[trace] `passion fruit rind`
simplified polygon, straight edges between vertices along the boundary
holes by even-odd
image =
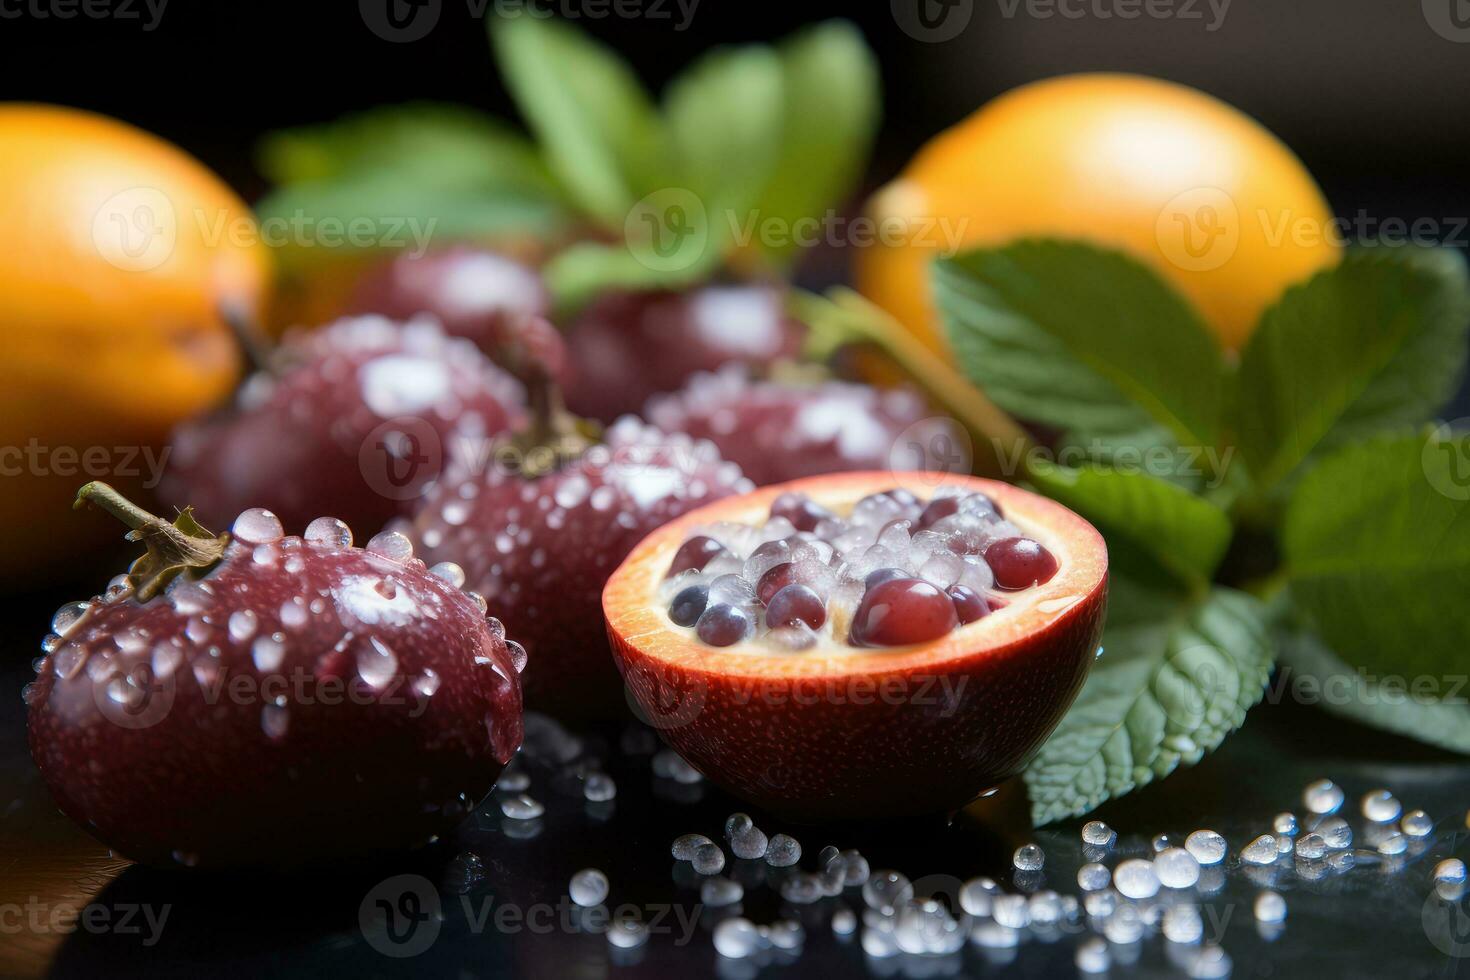
[[[1057,503],[1008,485],[969,477],[948,477],[936,488],[934,474],[859,473],[815,478],[767,488],[705,507],[663,527],[639,545],[608,583],[604,603],[614,655],[633,702],[691,764],[736,796],[791,819],[811,821],[882,818],[956,810],[1022,769],[1055,727],[1074,699],[1097,652],[1106,603],[1107,557],[1103,539],[1091,525]],[[1059,568],[1049,582],[1020,593],[1002,610],[926,643],[881,650],[830,644],[799,656],[777,655],[753,643],[713,649],[671,621],[658,596],[675,551],[699,528],[726,522],[761,523],[782,494],[797,492],[839,514],[866,496],[896,488],[932,499],[943,491],[985,494],[1011,522],[1054,554]]]

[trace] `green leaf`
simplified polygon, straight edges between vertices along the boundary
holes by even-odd
[[[1464,262],[1455,252],[1407,247],[1370,249],[1350,253],[1340,265],[1288,290],[1277,304],[1267,311],[1243,354],[1236,397],[1238,441],[1242,455],[1263,492],[1288,481],[1306,458],[1377,433],[1403,429],[1428,421],[1456,390],[1466,359],[1466,332],[1470,322],[1470,283]]]
[[[445,104],[424,103],[383,107],[323,124],[285,130],[268,135],[261,143],[259,151],[261,171],[279,186],[391,174],[406,182],[427,183],[440,190],[462,187],[483,190],[498,187],[524,195],[553,199],[558,195],[542,158],[527,138],[499,121],[468,108]]]
[[[880,85],[877,61],[855,25],[836,19],[807,29],[782,42],[777,48],[783,80],[784,109],[778,160],[755,208],[761,221],[774,219],[790,230],[802,218],[820,217],[825,209],[840,202],[859,178],[868,156],[879,117]],[[794,240],[779,245],[763,243],[774,259],[788,258],[798,246]]]
[[[665,110],[670,147],[678,186],[698,196],[708,216],[712,247],[722,254],[739,226],[751,215],[757,196],[766,184],[780,154],[783,117],[782,64],[773,51],[762,45],[712,51],[680,74],[668,87]]]
[[[1205,588],[1230,542],[1232,530],[1227,514],[1218,507],[1176,485],[1144,472],[1124,471],[1093,463],[1074,469],[1039,458],[1032,461],[1027,474],[1041,491],[1081,514],[1099,528],[1108,543],[1110,567],[1135,577],[1154,578],[1160,570],[1194,590]]]
[[[621,229],[627,213],[638,198],[661,185],[662,126],[654,106],[631,68],[617,55],[567,23],[530,14],[497,11],[488,20],[493,48],[508,88],[538,140],[553,174],[578,207],[610,229]]]
[[[1123,254],[1079,242],[1028,239],[996,249],[974,251],[936,264],[934,278],[937,300],[962,368],[997,404],[1015,416],[1060,428],[1070,442],[1088,448],[1096,443],[1104,455],[1119,447],[1214,447],[1219,441],[1223,383],[1223,359],[1196,312],[1151,270]]]
[[[543,267],[543,275],[556,307],[563,314],[573,312],[606,290],[626,290],[679,289],[703,281],[718,262],[718,253],[699,242],[691,242],[683,260],[676,259],[669,265],[653,265],[641,251],[635,253],[628,244],[608,245],[593,243],[578,243],[560,252]]]
[[[1426,435],[1381,436],[1343,448],[1323,460],[1300,479],[1286,511],[1282,538],[1285,570],[1292,598],[1332,650],[1351,665],[1375,672],[1436,677],[1464,673],[1466,637],[1470,637],[1470,471],[1470,436],[1440,430]]]
[[[1307,630],[1292,630],[1280,637],[1280,655],[1294,698],[1317,705],[1334,714],[1393,733],[1453,751],[1470,754],[1470,708],[1462,674],[1445,684],[1417,689],[1405,678],[1372,677],[1349,666],[1323,645],[1320,637]]]
[[[1274,659],[1263,605],[1250,596],[1219,587],[1197,601],[1143,589],[1119,575],[1114,578],[1103,652],[1074,705],[1025,773],[1035,823],[1040,824],[1082,814],[1105,802],[1167,775],[1180,765],[1196,763],[1242,722],[1248,709],[1260,699]]]

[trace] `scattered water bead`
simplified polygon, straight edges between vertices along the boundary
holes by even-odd
[[[272,543],[281,539],[284,535],[284,529],[278,517],[270,511],[262,508],[251,508],[238,515],[231,528],[230,534],[236,541],[251,545]]]
[[[783,898],[795,904],[811,904],[821,899],[825,895],[821,878],[814,874],[799,872],[783,880],[780,886],[780,893]]]
[[[1045,860],[1045,854],[1039,846],[1033,843],[1028,843],[1018,848],[1013,855],[1013,863],[1016,869],[1022,871],[1038,871],[1043,868]]]
[[[1111,956],[1106,940],[1100,937],[1094,936],[1085,939],[1077,945],[1074,959],[1077,970],[1085,974],[1100,974],[1108,972],[1111,964]]]
[[[1322,815],[1334,813],[1344,804],[1344,794],[1342,789],[1329,779],[1320,779],[1309,784],[1304,790],[1303,801],[1305,808],[1311,813]]]
[[[890,914],[913,897],[913,887],[908,878],[896,871],[888,870],[874,873],[869,878],[862,891],[864,901],[867,906],[883,914]]]
[[[1014,929],[1026,928],[1030,921],[1028,898],[1024,895],[1004,894],[995,897],[992,903],[991,915],[995,922],[1003,926]]]
[[[1344,872],[1352,869],[1356,864],[1356,855],[1350,851],[1342,851],[1332,855],[1329,859],[1329,866],[1333,872]]]
[[[1110,847],[1116,838],[1115,832],[1104,822],[1097,820],[1092,820],[1083,825],[1081,832],[1081,839],[1085,844],[1097,847]]]
[[[1327,847],[1333,849],[1340,849],[1348,847],[1352,844],[1353,836],[1352,829],[1346,820],[1339,816],[1332,816],[1324,819],[1317,826],[1314,833],[1322,838]]]
[[[767,930],[765,937],[772,947],[783,950],[793,950],[798,949],[803,945],[805,937],[805,931],[801,924],[792,920],[782,920],[775,923]]]
[[[1125,897],[1132,899],[1144,899],[1153,897],[1159,890],[1160,882],[1152,862],[1140,859],[1131,859],[1121,862],[1113,872],[1114,887]]]
[[[1107,888],[1111,882],[1111,872],[1103,863],[1089,862],[1079,868],[1076,878],[1079,887],[1084,891],[1096,891]]]
[[[1393,856],[1402,854],[1407,850],[1408,838],[1398,831],[1389,831],[1379,843],[1377,849],[1380,854],[1388,856]]]
[[[1241,860],[1248,864],[1259,865],[1269,864],[1275,861],[1279,853],[1277,843],[1274,837],[1269,834],[1263,834],[1256,838],[1241,850]]]
[[[795,839],[785,834],[778,833],[772,836],[769,840],[765,855],[766,863],[773,867],[789,867],[797,864],[800,860],[802,852],[799,842]]]
[[[985,916],[990,914],[994,898],[1002,893],[999,887],[993,880],[986,877],[977,877],[966,881],[961,887],[958,898],[962,911],[972,916]]]
[[[576,872],[570,879],[568,893],[572,901],[579,906],[590,908],[598,905],[605,901],[609,893],[609,883],[605,874],[597,869],[587,868]]]
[[[1365,794],[1361,801],[1361,811],[1364,817],[1375,823],[1385,823],[1399,819],[1402,812],[1402,806],[1388,789],[1376,789]]]
[[[616,784],[611,777],[603,773],[594,772],[588,775],[584,784],[584,798],[590,802],[605,802],[614,799],[617,793]]]
[[[762,947],[759,933],[755,925],[744,917],[735,917],[722,921],[714,927],[712,938],[715,949],[722,956],[734,959],[744,958],[752,955]]]
[[[522,792],[501,801],[501,810],[506,817],[517,820],[529,820],[542,816],[545,811],[542,804]]]
[[[383,531],[371,538],[366,545],[366,550],[373,554],[398,562],[404,562],[413,557],[414,552],[412,542],[402,533],[395,531]]]
[[[1467,872],[1465,864],[1460,859],[1449,858],[1439,862],[1433,870],[1433,880],[1438,885],[1456,886],[1465,884],[1467,879]]]
[[[724,836],[728,840],[737,834],[746,831],[754,826],[753,820],[748,814],[741,812],[735,812],[728,816],[724,825]]]
[[[1207,829],[1200,829],[1189,834],[1185,842],[1185,848],[1196,860],[1201,865],[1214,865],[1223,860],[1227,852],[1227,843],[1224,837],[1215,831]]]
[[[1316,860],[1324,857],[1327,851],[1327,845],[1322,836],[1316,833],[1308,833],[1295,843],[1295,852],[1297,857],[1308,860]]]
[[[708,875],[717,874],[724,869],[726,861],[723,851],[711,841],[697,846],[690,860],[694,870],[699,874]]]
[[[607,933],[607,940],[610,945],[619,948],[629,949],[639,947],[647,943],[649,936],[648,926],[636,919],[630,918],[619,918],[610,923]]]
[[[529,775],[523,772],[515,770],[511,770],[503,773],[498,781],[495,788],[502,791],[514,793],[522,792],[529,788],[531,781]]]
[[[1151,843],[1151,848],[1155,855],[1169,849],[1180,845],[1173,835],[1166,833],[1161,833],[1152,838]]]
[[[1285,920],[1287,913],[1287,904],[1285,900],[1278,892],[1267,890],[1258,894],[1254,902],[1253,909],[1255,918],[1262,922],[1279,922]]]
[[[833,913],[831,924],[834,933],[840,936],[847,936],[852,934],[857,926],[857,915],[849,908],[839,908]]]
[[[705,879],[702,883],[700,888],[701,900],[705,905],[714,908],[721,908],[734,904],[742,899],[744,892],[743,886],[739,883],[723,876],[716,876]]]
[[[1060,920],[1062,913],[1061,897],[1054,891],[1047,889],[1043,889],[1031,895],[1028,901],[1028,911],[1031,923],[1035,925],[1042,926],[1053,924]]]
[[[1200,864],[1185,848],[1171,847],[1157,854],[1154,859],[1154,871],[1159,881],[1163,886],[1176,889],[1192,887],[1200,878]]]
[[[866,858],[856,850],[850,849],[842,852],[842,857],[845,865],[843,886],[852,887],[862,886],[868,880],[870,873],[870,867]]]
[[[691,861],[700,846],[714,843],[707,837],[701,834],[691,833],[682,835],[674,841],[671,847],[671,854],[676,860],[685,861]]]
[[[1137,908],[1127,905],[1122,905],[1103,924],[1104,934],[1109,942],[1118,945],[1126,945],[1137,942],[1142,938],[1145,928],[1145,923]]]
[[[1086,893],[1083,897],[1083,908],[1087,915],[1098,920],[1105,919],[1113,913],[1117,907],[1118,899],[1118,894],[1110,888],[1098,891]]]
[[[1161,932],[1170,943],[1186,945],[1199,942],[1203,936],[1204,922],[1198,906],[1191,904],[1183,904],[1165,909],[1160,924]]]
[[[862,932],[861,943],[864,954],[869,957],[879,959],[885,959],[896,955],[900,952],[895,938],[891,930],[869,927]]]
[[[989,949],[1009,949],[1017,946],[1020,940],[1020,932],[1016,929],[1004,926],[996,922],[987,920],[982,922],[975,927],[972,938],[977,945]]]
[[[1278,814],[1273,818],[1272,825],[1273,833],[1278,837],[1295,837],[1299,830],[1298,822],[1294,814],[1286,811]]]
[[[757,859],[762,858],[766,855],[768,848],[768,840],[766,834],[758,828],[751,826],[730,836],[730,844],[732,851],[737,858],[746,859]]]
[[[1230,976],[1233,965],[1230,957],[1220,946],[1207,944],[1189,961],[1187,974],[1195,980],[1221,980]]]
[[[320,517],[308,524],[303,536],[305,541],[310,545],[321,548],[349,548],[353,542],[353,534],[351,528],[342,520],[332,517]]]
[[[1405,814],[1401,820],[1400,827],[1403,833],[1411,837],[1420,838],[1428,836],[1434,829],[1434,822],[1423,809],[1415,809]]]

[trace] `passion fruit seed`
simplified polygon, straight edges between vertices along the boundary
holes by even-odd
[[[882,582],[866,592],[852,620],[850,641],[854,646],[873,647],[903,646],[933,641],[952,631],[960,624],[954,603],[948,595],[926,581],[910,578],[900,578]]]
[[[708,608],[699,618],[695,627],[698,638],[710,646],[727,647],[743,641],[752,633],[754,624],[750,616],[742,610],[731,605],[722,603]]]
[[[672,577],[686,571],[701,571],[718,555],[725,550],[719,542],[707,536],[695,536],[684,542],[676,553],[666,577]]]
[[[707,608],[709,593],[708,586],[694,585],[684,589],[676,595],[669,609],[670,619],[677,625],[684,627],[693,627]]]
[[[769,512],[773,518],[779,517],[787,519],[799,531],[811,532],[815,530],[821,521],[835,518],[834,514],[825,508],[817,504],[804,494],[794,493],[785,493],[775,499]]]
[[[812,589],[802,584],[789,585],[777,592],[767,605],[766,618],[767,628],[773,630],[783,627],[792,627],[802,624],[813,630],[820,628],[826,622],[827,610],[820,596]]]
[[[994,541],[984,550],[984,557],[995,576],[996,583],[999,588],[1011,591],[1017,591],[1048,582],[1060,568],[1055,558],[1044,546],[1030,538],[1012,537]]]
[[[961,626],[978,620],[989,614],[992,610],[987,600],[973,590],[961,585],[957,585],[950,588],[946,593],[950,596]]]

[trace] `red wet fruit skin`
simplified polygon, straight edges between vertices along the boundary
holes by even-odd
[[[761,367],[799,355],[805,328],[784,312],[782,291],[765,285],[710,285],[682,292],[609,293],[594,302],[571,323],[567,335],[571,380],[566,392],[568,407],[577,414],[609,422],[625,414],[641,413],[652,394],[675,391],[697,372],[712,371],[730,362]]]
[[[988,494],[1020,528],[1044,541],[1060,559],[1059,572],[1037,590],[1009,594],[1006,607],[929,643],[887,649],[822,648],[809,653],[773,654],[704,647],[670,622],[655,597],[668,557],[695,527],[723,520],[763,523],[776,496],[797,489],[824,506],[843,511],[863,496],[901,484],[926,499],[936,490],[932,474],[855,473],[819,477],[767,488],[703,508],[658,530],[634,550],[608,583],[603,602],[617,663],[633,696],[667,742],[703,774],[749,804],[798,821],[873,819],[955,810],[1021,770],[1051,733],[1080,689],[1098,650],[1107,592],[1107,554],[1102,538],[1090,524],[1055,502],[1012,486],[970,477],[946,477],[943,483]]]
[[[522,709],[515,650],[475,598],[401,549],[402,536],[384,537],[371,546],[396,558],[321,538],[314,542],[255,531],[231,541],[221,562],[197,581],[181,575],[163,592],[141,603],[131,589],[113,586],[51,648],[27,693],[30,748],[37,766],[62,811],[116,852],[143,863],[218,868],[287,869],[412,847],[453,829],[488,792],[522,740]]]
[[[403,320],[425,313],[437,318],[449,334],[470,340],[495,361],[515,372],[527,361],[540,366],[550,378],[561,380],[566,369],[566,347],[560,332],[545,319],[551,313],[551,299],[539,272],[527,264],[491,251],[462,245],[418,255],[402,253],[364,273],[347,305],[352,313],[374,313]]]
[[[695,375],[680,392],[651,398],[644,417],[667,431],[680,431],[713,441],[725,457],[737,463],[758,486],[834,472],[923,467],[958,472],[970,470],[965,438],[953,422],[930,410],[918,395],[905,389],[882,389],[846,382],[801,383],[751,380],[747,371],[735,365],[715,373]]]
[[[324,512],[338,516],[354,527],[375,531],[393,517],[409,513],[460,438],[479,439],[503,431],[522,418],[525,395],[521,384],[488,360],[467,340],[448,337],[429,319],[400,324],[374,315],[340,321],[313,333],[292,335],[274,354],[283,367],[275,375],[257,371],[242,387],[233,407],[178,428],[159,495],[174,506],[192,505],[205,525],[222,526],[248,507],[263,507],[277,514],[288,527],[301,527]]]
[[[610,657],[599,597],[610,574],[640,539],[664,523],[703,504],[751,489],[737,467],[721,459],[713,447],[679,434],[667,435],[628,417],[608,429],[601,444],[565,466],[532,480],[492,465],[449,473],[426,500],[411,529],[425,560],[457,562],[467,573],[468,587],[484,595],[511,633],[528,651],[530,662],[523,679],[528,706],[564,717],[623,717],[628,710],[623,688]],[[673,551],[663,556],[662,578],[672,563]]]

